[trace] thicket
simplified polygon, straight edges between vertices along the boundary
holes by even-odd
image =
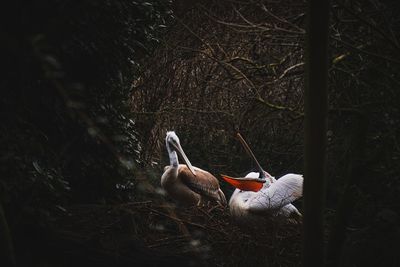
[[[22,1],[6,1],[1,12],[1,56],[2,60],[0,146],[0,199],[20,257],[22,247],[33,248],[41,233],[59,217],[69,215],[69,205],[87,203],[107,204],[148,199],[141,182],[149,182],[156,189],[164,165],[168,163],[163,139],[167,130],[176,130],[185,151],[193,164],[217,174],[241,175],[249,171],[253,165],[233,136],[239,130],[251,145],[262,166],[274,175],[303,171],[303,91],[305,18],[305,1],[201,1],[173,15],[171,1],[79,1],[57,0],[26,3]],[[338,233],[331,243],[344,244],[344,264],[360,263],[395,264],[400,261],[393,251],[398,241],[400,170],[399,122],[400,78],[399,4],[395,1],[332,1],[330,41],[329,103],[326,220]],[[231,189],[222,183],[222,187],[228,196]]]
[[[247,173],[253,166],[235,138],[236,131],[240,131],[250,143],[264,168],[278,177],[289,172],[303,173],[304,73],[304,46],[306,15],[306,2],[280,1],[207,1],[178,18],[140,76],[134,82],[132,101],[141,140],[150,140],[141,154],[146,161],[163,165],[168,163],[162,138],[167,130],[175,129],[192,163],[216,173],[227,173],[238,176]],[[327,138],[327,207],[326,211],[327,233],[331,230],[329,256],[340,260],[341,245],[345,246],[345,264],[360,263],[392,264],[398,260],[391,249],[398,240],[399,205],[399,129],[400,115],[398,106],[400,102],[399,79],[399,38],[398,3],[391,1],[332,1],[329,49],[329,108]],[[374,257],[365,256],[362,251],[378,250]],[[232,189],[224,187],[226,193]],[[366,236],[360,241],[360,235]]]

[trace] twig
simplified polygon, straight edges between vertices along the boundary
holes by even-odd
[[[281,79],[286,76],[287,73],[294,69],[305,65],[305,63],[303,62],[296,64],[290,67],[283,71],[283,72],[276,81],[280,79]]]
[[[348,47],[352,48],[352,49],[365,54],[368,55],[375,57],[391,62],[398,64],[400,64],[400,61],[390,58],[386,57],[382,55],[371,52],[361,49],[360,48],[342,40],[335,37],[330,37],[333,39],[347,46]]]

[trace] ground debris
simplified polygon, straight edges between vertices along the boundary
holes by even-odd
[[[219,206],[191,207],[179,207],[166,203],[154,203],[150,201],[142,201],[111,205],[78,205],[69,207],[67,216],[60,218],[57,224],[56,237],[65,240],[73,240],[72,244],[79,244],[91,251],[92,257],[96,258],[96,253],[107,255],[107,262],[121,266],[127,264],[134,263],[141,266],[170,263],[180,263],[186,266],[236,266],[244,264],[249,264],[253,266],[298,266],[300,262],[301,240],[301,225],[292,225],[283,222],[279,223],[267,220],[264,226],[257,229],[239,227],[233,222],[228,209]]]

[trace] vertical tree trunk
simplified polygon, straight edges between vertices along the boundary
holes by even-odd
[[[0,265],[3,266],[15,266],[15,260],[12,241],[8,226],[3,209],[3,208],[0,202]]]
[[[345,190],[342,196],[336,213],[334,222],[331,229],[327,253],[327,267],[334,267],[339,266],[341,259],[343,243],[344,243],[346,236],[346,228],[353,212],[356,201],[356,196],[355,191],[359,183],[360,177],[364,177],[365,170],[364,159],[366,136],[368,122],[367,117],[362,113],[356,114],[354,131],[350,141],[351,146],[348,158],[349,166],[346,179],[347,183]]]
[[[305,114],[305,169],[304,192],[304,227],[303,250],[303,266],[324,266],[324,260],[323,219],[323,211],[325,199],[325,190],[324,186],[325,166],[326,134],[327,96],[327,84],[328,62],[327,58],[328,38],[329,12],[329,0],[309,0],[308,9],[308,20],[306,40]]]

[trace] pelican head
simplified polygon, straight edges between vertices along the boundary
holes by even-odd
[[[176,152],[178,152],[182,157],[185,163],[194,176],[196,176],[196,172],[195,172],[194,168],[187,157],[180,144],[180,141],[178,137],[174,131],[168,131],[166,135],[166,144],[169,154]]]

